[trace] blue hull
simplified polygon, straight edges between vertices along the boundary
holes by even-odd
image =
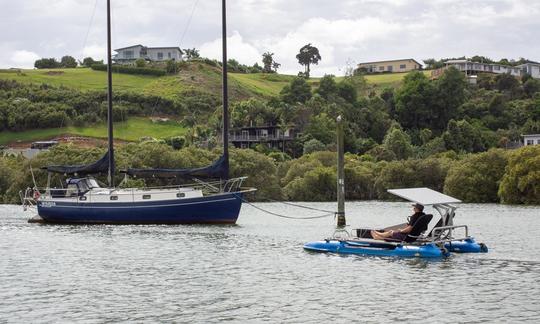
[[[448,256],[448,251],[443,251],[434,244],[428,244],[420,246],[400,245],[388,245],[383,243],[379,244],[372,242],[342,241],[332,240],[327,240],[325,241],[318,241],[306,243],[303,248],[309,251],[318,252],[365,255],[380,256],[403,257],[437,258],[440,258]]]
[[[37,205],[39,215],[45,222],[58,223],[112,224],[234,224],[238,218],[242,201],[242,194],[236,193],[226,193],[217,195],[197,198],[161,201],[148,201],[129,203],[88,203],[39,201]]]
[[[469,238],[464,240],[454,241],[447,243],[445,243],[445,247],[448,251],[456,253],[487,253],[488,249],[486,245],[482,243],[477,243],[473,238]]]

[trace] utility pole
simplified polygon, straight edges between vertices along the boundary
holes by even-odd
[[[336,118],[337,124],[337,186],[337,190],[338,210],[336,214],[337,218],[337,226],[342,227],[346,226],[345,211],[345,194],[344,171],[344,135],[342,119],[341,115]]]

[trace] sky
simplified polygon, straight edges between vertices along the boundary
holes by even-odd
[[[326,74],[342,75],[350,68],[361,62],[405,58],[413,58],[422,63],[422,59],[481,55],[494,59],[523,57],[540,62],[540,1],[532,0],[417,0],[228,0],[228,56],[248,65],[261,61],[263,52],[273,52],[275,61],[282,64],[279,73],[296,74],[302,70],[295,57],[301,47],[309,43],[318,48],[322,57],[318,65],[312,67],[312,74],[318,76]],[[57,57],[71,55],[78,59],[88,56],[102,60],[106,54],[106,0],[0,0],[0,68],[32,68],[35,60],[42,57]],[[221,0],[112,0],[113,14],[113,49],[138,44],[149,46],[178,46],[182,48],[197,48],[204,57],[221,59]]]

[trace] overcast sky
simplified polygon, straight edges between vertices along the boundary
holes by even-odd
[[[311,70],[314,75],[334,74],[343,75],[346,66],[365,61],[405,58],[421,59],[481,55],[495,59],[523,57],[540,62],[540,1],[508,0],[477,1],[473,0],[336,0],[228,0],[228,27],[229,57],[250,65],[261,60],[261,54],[267,51],[274,52],[276,61],[282,64],[281,73],[295,74],[302,69],[294,58],[300,48],[308,42],[319,48],[323,60]],[[33,67],[33,62],[40,57],[59,57],[68,54],[80,59],[88,55],[100,59],[104,58],[106,45],[105,0],[0,0],[0,67]],[[183,48],[199,48],[202,56],[220,59],[220,0],[113,0],[113,49],[141,43],[147,46],[179,46]]]

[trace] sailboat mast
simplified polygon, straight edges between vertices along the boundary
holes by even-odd
[[[223,111],[223,156],[225,160],[225,179],[229,179],[229,152],[228,148],[229,140],[229,130],[228,95],[227,57],[227,39],[226,16],[226,0],[222,0],[222,89]]]
[[[112,102],[113,98],[112,87],[112,77],[111,36],[111,11],[110,0],[107,0],[107,65],[108,87],[108,94],[107,98],[108,102],[108,166],[108,183],[110,188],[114,187],[114,167],[115,169],[114,160],[113,135],[113,123]]]

